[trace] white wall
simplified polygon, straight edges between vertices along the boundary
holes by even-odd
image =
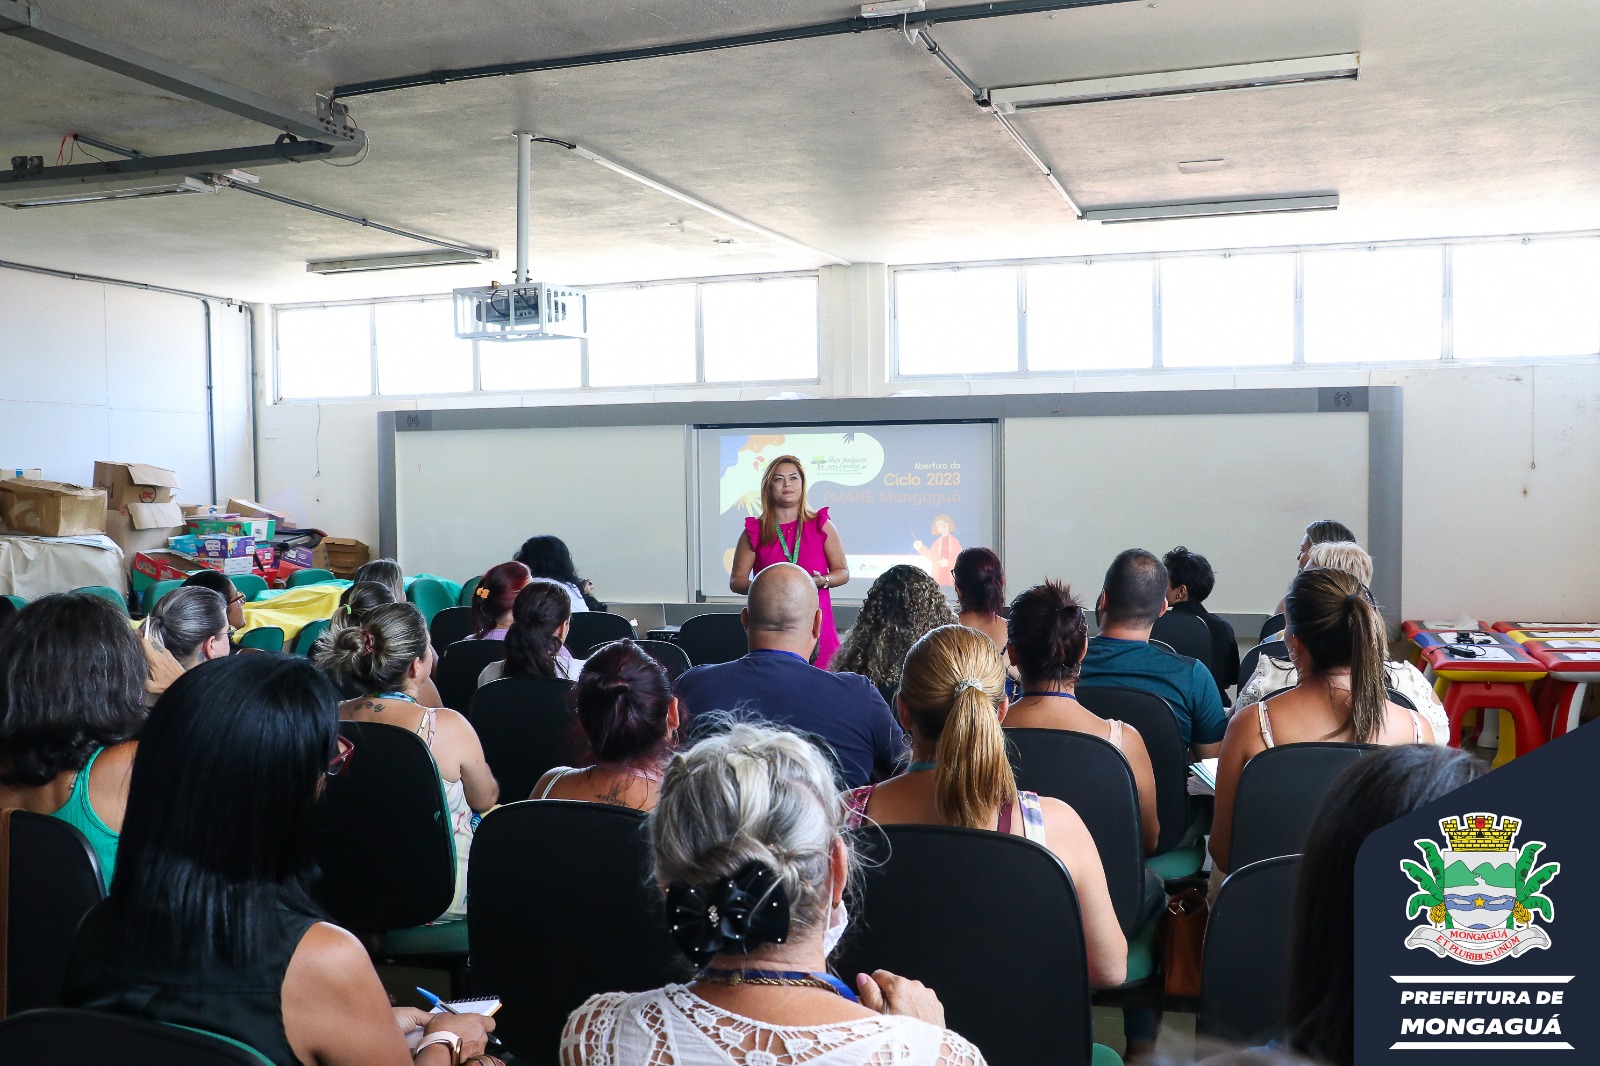
[[[183,487],[179,499],[198,502],[209,497],[213,469],[208,447],[204,309],[200,301],[176,295],[0,268],[0,466],[41,468],[47,479],[89,484],[95,460],[146,462],[176,470]],[[249,429],[251,399],[247,320],[237,310],[212,302],[213,364],[219,494],[250,494],[253,443]]]
[[[885,395],[911,390],[943,395],[1382,385],[1404,386],[1405,456],[1402,616],[1431,618],[1441,614],[1594,616],[1600,580],[1600,554],[1586,548],[1600,526],[1600,361],[1430,366],[1402,369],[1317,367],[888,382],[887,271],[880,264],[824,269],[821,289],[824,380],[808,390],[826,396]],[[765,398],[778,388],[672,388],[535,394],[438,400],[271,405],[269,373],[261,376],[260,438],[263,497],[329,532],[377,544],[375,413],[381,410]],[[1229,531],[1207,528],[1181,538],[1197,552]],[[1273,493],[1275,486],[1244,483],[1240,494]],[[1118,456],[1114,440],[1099,459],[1112,469]],[[1270,565],[1291,563],[1292,543]],[[615,588],[607,595],[626,600],[632,592]],[[1298,442],[1286,439],[1275,445],[1292,450]],[[271,351],[263,336],[257,350]]]

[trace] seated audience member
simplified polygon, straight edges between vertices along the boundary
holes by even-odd
[[[228,625],[231,631],[242,628],[246,623],[244,608],[247,599],[226,575],[209,569],[201,569],[184,580],[182,587],[187,588],[197,587],[209,589],[222,596],[227,606]]]
[[[374,582],[384,585],[390,590],[393,602],[406,602],[406,592],[403,572],[395,559],[383,558],[370,561],[358,567],[353,576],[355,582]]]
[[[484,757],[479,738],[465,718],[453,710],[422,705],[419,701],[422,681],[429,677],[434,657],[420,611],[408,602],[375,607],[361,622],[331,633],[313,652],[316,663],[327,671],[347,675],[361,685],[366,695],[340,703],[339,716],[343,720],[389,724],[409,730],[424,738],[434,757],[444,788],[456,845],[457,873],[455,900],[442,918],[451,919],[465,917],[466,871],[473,831],[472,814],[486,812],[498,800],[498,786]]]
[[[1370,833],[1479,778],[1489,768],[1480,760],[1458,749],[1405,745],[1369,755],[1348,768],[1329,791],[1314,818],[1302,858],[1292,924],[1287,1014],[1288,1048],[1326,1066],[1353,1065],[1354,938],[1360,900],[1354,887],[1358,849]]]
[[[123,614],[105,600],[82,594],[49,595],[27,605],[0,633],[0,805],[58,817],[81,831],[95,852],[105,884],[111,884],[139,733],[146,719],[145,688],[149,669],[141,641]]]
[[[1156,619],[1166,610],[1167,570],[1159,558],[1142,549],[1130,549],[1119,554],[1108,569],[1097,608],[1100,633],[1089,640],[1079,679],[1079,685],[1129,689],[1154,694],[1166,700],[1173,711],[1184,743],[1196,759],[1216,756],[1226,725],[1226,714],[1214,679],[1202,662],[1150,644],[1150,632]]]
[[[821,631],[821,615],[814,580],[805,570],[791,563],[776,563],[761,571],[751,583],[747,607],[742,611],[750,652],[733,662],[695,667],[680,675],[675,686],[687,727],[693,731],[700,716],[717,717],[716,711],[745,715],[819,737],[833,748],[847,784],[852,787],[893,775],[903,753],[900,732],[882,696],[868,678],[852,673],[829,673],[808,663]]]
[[[1448,718],[1434,689],[1421,672],[1409,662],[1391,660],[1386,657],[1383,667],[1387,686],[1408,698],[1428,722],[1433,731],[1435,744],[1448,744],[1450,735]],[[1298,683],[1299,675],[1292,660],[1261,655],[1253,674],[1240,689],[1234,708],[1244,708],[1280,690],[1294,687]],[[1351,575],[1365,588],[1370,588],[1373,570],[1372,560],[1366,551],[1353,542],[1327,542],[1314,546],[1309,553],[1307,569],[1330,568]]]
[[[959,604],[958,623],[985,633],[1002,651],[1008,638],[1007,621],[1003,616],[1005,588],[1004,570],[998,555],[989,548],[974,547],[962,550],[956,557],[952,570],[952,577]]]
[[[1122,722],[1104,719],[1078,705],[1074,692],[1088,643],[1086,614],[1065,585],[1049,580],[1024,592],[1011,603],[1007,655],[1023,681],[1020,699],[1010,705],[1005,724],[1013,728],[1058,729],[1084,733],[1109,741],[1124,754],[1132,770],[1137,788],[1143,845],[1147,852],[1154,848],[1159,837],[1154,772],[1146,746],[1137,729]]]
[[[854,626],[829,665],[831,671],[856,673],[869,678],[888,702],[893,699],[906,653],[914,642],[931,629],[956,622],[955,617],[936,582],[924,569],[907,564],[898,564],[887,569],[876,579],[868,591]]]
[[[278,1066],[333,1062],[402,1066],[412,1061],[403,1033],[425,1028],[418,1066],[454,1066],[446,1032],[461,1037],[466,1051],[482,1054],[492,1021],[473,1015],[436,1015],[391,1008],[362,943],[348,932],[320,920],[306,883],[312,874],[313,812],[324,781],[357,754],[338,737],[334,690],[311,664],[294,656],[254,655],[213,662],[184,675],[161,700],[144,735],[125,818],[123,865],[106,899],[85,916],[72,952],[64,992],[64,1004],[214,1032],[247,1045]]]
[[[1097,847],[1078,814],[1063,801],[1017,790],[1001,725],[1009,709],[1004,696],[1005,665],[993,643],[980,632],[960,626],[944,626],[929,633],[915,644],[907,656],[897,702],[900,721],[912,737],[912,761],[906,773],[881,784],[855,789],[845,797],[853,829],[863,822],[929,824],[992,830],[1025,837],[1047,847],[1061,859],[1071,875],[1082,913],[1090,981],[1096,988],[1121,985],[1126,975],[1127,945],[1113,909]]]
[[[841,831],[843,813],[829,765],[815,748],[794,734],[750,725],[737,725],[671,759],[650,824],[655,880],[665,888],[671,936],[698,972],[692,981],[641,993],[610,992],[592,997],[569,1017],[559,1049],[562,1066],[645,1066],[670,1047],[673,1066],[726,1066],[757,1062],[756,1048],[767,1063],[811,1061],[836,1066],[911,1063],[928,1066],[982,1066],[981,1052],[943,1026],[943,1008],[931,989],[881,970],[846,983],[827,972],[829,954],[848,922],[842,900],[855,858]]]
[[[170,654],[183,670],[189,670],[203,662],[230,655],[228,612],[226,603],[219,594],[207,588],[189,587],[174,590],[161,598],[141,625],[145,640],[155,647]]]
[[[1292,743],[1324,741],[1393,745],[1432,742],[1432,729],[1418,713],[1389,702],[1385,690],[1383,620],[1358,581],[1342,571],[1320,568],[1300,572],[1285,599],[1288,625],[1285,639],[1301,680],[1294,689],[1239,710],[1228,725],[1217,771],[1216,803],[1210,849],[1217,870],[1228,872],[1234,797],[1240,774],[1248,760],[1268,748]]]
[[[534,579],[518,593],[513,605],[512,622],[504,636],[506,659],[488,664],[477,678],[479,687],[502,677],[536,677],[569,680],[577,679],[584,662],[574,659],[563,643],[570,628],[571,609],[566,590],[557,583],[544,579]]]
[[[1356,542],[1357,538],[1348,526],[1336,520],[1330,519],[1321,519],[1308,524],[1298,549],[1296,560],[1296,571],[1308,568],[1308,555],[1312,548],[1319,544],[1334,542]],[[1283,614],[1284,606],[1280,600],[1273,614]],[[1279,639],[1277,636],[1268,639]]]
[[[526,540],[513,558],[527,567],[533,577],[554,581],[566,590],[571,600],[571,611],[575,613],[589,610],[604,611],[606,606],[592,597],[592,583],[579,576],[567,545],[559,538],[552,535],[537,535]]]
[[[1207,558],[1180,545],[1162,557],[1168,573],[1167,599],[1170,611],[1192,615],[1204,622],[1210,634],[1212,647],[1211,664],[1220,695],[1226,705],[1228,688],[1237,683],[1240,661],[1237,637],[1231,624],[1221,617],[1209,612],[1203,605],[1215,586],[1215,575]]]
[[[480,580],[473,592],[470,603],[472,627],[471,639],[503,640],[512,622],[515,601],[518,594],[532,579],[526,566],[518,562],[507,562],[492,567]]]
[[[678,705],[664,668],[631,640],[625,639],[602,645],[584,664],[570,698],[593,763],[585,768],[559,767],[547,772],[536,785],[530,798],[584,800],[651,810],[656,806],[663,767],[671,751],[679,721]]]
[[[329,633],[353,625],[359,625],[374,608],[388,604],[408,602],[403,598],[396,599],[391,586],[382,582],[369,580],[358,580],[343,592],[331,620]],[[364,685],[353,678],[329,671],[329,675],[343,699],[352,699],[366,694]],[[426,706],[439,706],[442,701],[433,680],[430,676],[421,682],[417,695],[418,702]],[[331,641],[331,637],[325,635],[320,642]]]

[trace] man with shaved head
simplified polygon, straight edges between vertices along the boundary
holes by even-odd
[[[728,663],[695,667],[682,675],[674,688],[691,731],[697,718],[722,713],[791,728],[824,741],[833,749],[848,788],[875,782],[894,775],[903,751],[901,732],[881,694],[868,678],[854,673],[829,673],[808,662],[820,635],[822,620],[814,579],[796,564],[778,563],[762,569],[753,580],[742,616],[750,651],[742,658]]]

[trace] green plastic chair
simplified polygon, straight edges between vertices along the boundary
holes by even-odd
[[[467,582],[463,583],[461,591],[457,601],[457,606],[470,606],[474,592],[478,585],[481,579],[481,575],[470,578]]]
[[[141,608],[148,615],[162,598],[183,585],[183,579],[168,579],[155,582],[148,586],[144,591],[141,601]]]
[[[264,626],[249,631],[240,638],[238,644],[239,648],[273,652],[283,652],[285,641],[285,634],[281,628]]]
[[[84,586],[74,590],[75,593],[96,596],[104,599],[118,606],[124,615],[128,614],[129,606],[126,596],[118,590],[107,586]]]
[[[22,610],[28,603],[26,598],[19,596],[6,594],[0,597],[0,599],[4,599],[12,603],[18,611]]]
[[[329,582],[339,580],[331,571],[318,568],[309,568],[296,571],[290,574],[285,584],[285,588],[292,588]]]
[[[418,577],[411,582],[406,591],[407,599],[417,607],[424,617],[425,624],[431,623],[433,616],[445,609],[456,605],[456,598],[449,584],[433,578]]]
[[[235,576],[231,576],[230,579],[237,591],[245,596],[247,602],[254,602],[260,594],[268,590],[267,580],[256,574],[242,574]]]
[[[318,638],[330,628],[331,620],[321,619],[309,623],[301,629],[295,640],[294,647],[294,654],[306,657],[310,655],[312,649]]]

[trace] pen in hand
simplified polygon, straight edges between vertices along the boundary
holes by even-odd
[[[460,1014],[463,1012],[457,1010],[433,993],[417,985],[416,990],[431,1007],[452,1014]],[[501,1041],[491,1033],[487,1035],[487,1043],[493,1047],[501,1047]]]

